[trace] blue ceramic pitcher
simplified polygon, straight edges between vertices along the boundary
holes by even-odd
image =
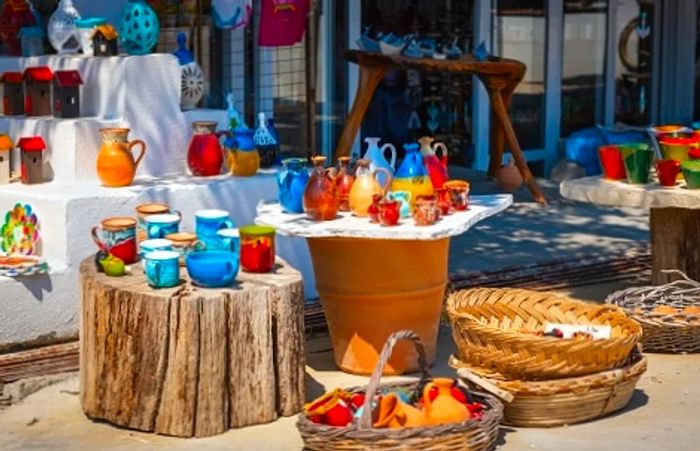
[[[370,137],[364,139],[369,146],[363,158],[370,161],[370,171],[372,172],[378,168],[383,168],[389,171],[389,173],[393,176],[397,155],[395,147],[389,143],[379,146],[380,138]],[[390,179],[384,174],[379,173],[377,179],[382,186],[386,185]],[[385,153],[387,149],[391,152],[391,156],[390,162],[385,157]]]
[[[283,168],[278,174],[277,180],[278,184],[278,195],[280,203],[284,211],[290,213],[303,213],[303,197],[304,191],[309,179],[309,174],[306,165],[306,160],[301,158],[290,158],[283,160]]]
[[[400,166],[394,176],[391,187],[391,191],[407,191],[411,193],[411,205],[414,205],[417,198],[422,195],[431,195],[435,193],[427,170],[423,162],[423,158],[417,143],[404,144],[406,154]]]

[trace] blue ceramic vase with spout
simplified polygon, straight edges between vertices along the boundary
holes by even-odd
[[[303,213],[303,194],[310,177],[306,165],[306,160],[301,158],[290,158],[283,160],[283,168],[279,173],[277,178],[278,186],[278,193],[279,201],[284,211],[288,213]]]

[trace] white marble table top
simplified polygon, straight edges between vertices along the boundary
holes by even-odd
[[[671,208],[669,207],[692,209],[700,209],[700,190],[693,190],[686,188],[685,182],[679,182],[676,187],[667,188],[653,182],[642,185],[629,184],[623,181],[610,181],[599,176],[565,181],[560,184],[560,193],[564,198],[603,205],[622,207],[647,208]]]
[[[336,220],[316,222],[310,219],[304,214],[284,214],[279,203],[269,204],[261,203],[257,210],[256,224],[276,227],[278,233],[284,235],[309,238],[323,238],[334,237],[376,239],[409,240],[437,240],[464,233],[472,226],[480,221],[503,211],[512,205],[513,199],[511,194],[471,196],[470,207],[467,211],[454,213],[443,217],[435,224],[431,226],[415,226],[412,218],[402,219],[397,226],[385,227],[370,222],[368,218],[358,218],[347,212],[341,212]]]

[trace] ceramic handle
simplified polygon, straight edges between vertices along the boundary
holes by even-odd
[[[107,247],[104,242],[100,239],[98,231],[100,231],[102,227],[98,226],[94,226],[91,231],[91,235],[94,242],[98,247],[101,250],[107,250]]]
[[[397,157],[397,154],[396,149],[393,144],[389,143],[386,143],[379,149],[383,156],[388,148],[391,152],[390,166],[391,166],[394,171],[395,169],[395,165]]]
[[[206,245],[203,241],[197,240],[191,245],[191,248],[195,251],[200,252],[198,251],[203,251],[206,249]]]
[[[382,194],[385,194],[389,188],[391,184],[393,177],[391,173],[386,168],[378,167],[372,172],[372,177],[376,179],[375,180],[379,181],[379,178],[377,176],[378,173],[384,173],[386,176],[386,181],[384,185],[383,187],[382,185]]]
[[[226,130],[223,130],[215,132],[215,136],[219,139],[223,136],[230,137],[231,135],[232,134],[228,131]]]
[[[235,269],[234,265],[229,261],[227,261],[225,265],[226,266],[227,274],[227,278],[228,278],[234,275]]]
[[[443,143],[440,142],[433,145],[433,150],[438,158],[442,159],[445,156],[447,156],[448,152],[447,146]],[[442,155],[438,157],[437,151],[441,149]]]
[[[330,178],[331,180],[335,180],[337,177],[337,171],[335,167],[328,167],[330,168],[326,168],[325,171],[326,176]]]
[[[235,225],[232,220],[228,219],[225,219],[223,225],[225,226],[220,228],[221,229],[230,228],[234,228],[235,226]]]
[[[133,140],[128,143],[128,149],[130,153],[132,152],[132,148],[137,145],[141,145],[141,150],[139,156],[136,158],[135,163],[135,168],[139,168],[138,167],[141,161],[145,154],[147,146],[146,145],[144,141],[140,140]]]
[[[171,214],[173,214],[177,215],[180,219],[181,222],[182,218],[182,214],[181,212],[177,210],[171,210],[173,209],[169,210]]]

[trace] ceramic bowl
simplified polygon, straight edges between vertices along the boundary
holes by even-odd
[[[700,161],[686,161],[681,163],[681,167],[683,175],[685,179],[686,183],[688,189],[700,189]]]
[[[220,288],[230,286],[237,276],[239,269],[239,262],[238,255],[232,252],[224,251],[205,251],[201,252],[191,252],[186,257],[186,266],[189,276],[194,284],[201,287],[210,288]]]

